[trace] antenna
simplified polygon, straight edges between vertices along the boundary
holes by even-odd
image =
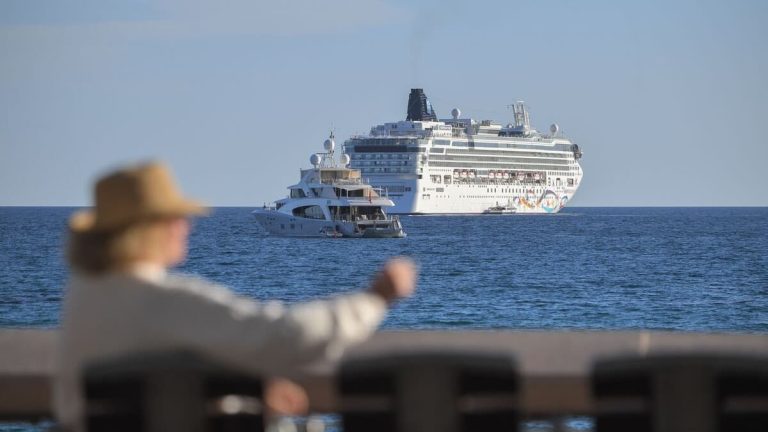
[[[515,122],[515,127],[521,127],[525,130],[530,129],[530,124],[529,115],[525,106],[525,102],[519,99],[513,106],[513,110]]]
[[[324,147],[328,154],[332,156],[334,152],[335,148],[335,144],[334,135],[333,131],[331,131],[328,139],[326,139],[324,143]]]
[[[335,137],[332,129],[328,138],[324,141],[323,146],[326,152],[318,154],[319,158],[316,168],[320,167],[323,168],[334,168],[338,166],[334,156],[335,148],[336,148]]]

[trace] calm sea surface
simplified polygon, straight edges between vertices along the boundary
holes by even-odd
[[[403,217],[407,239],[296,239],[269,237],[262,232],[246,208],[218,208],[212,216],[195,221],[189,260],[179,271],[198,274],[231,287],[246,297],[294,302],[366,287],[373,273],[389,256],[404,255],[414,258],[422,268],[417,293],[390,313],[383,327],[409,329],[645,329],[756,332],[768,332],[768,208],[569,208],[557,215],[527,216]],[[62,253],[66,222],[73,208],[0,208],[0,327],[56,327],[67,272]],[[44,429],[27,425],[0,425],[0,431],[36,431]]]
[[[397,307],[386,320],[384,328],[485,329],[647,329],[768,332],[768,208],[569,208],[557,215],[543,216],[402,217],[407,239],[295,239],[266,236],[251,217],[249,208],[218,208],[211,217],[195,220],[189,260],[178,271],[197,274],[227,285],[243,295],[257,299],[272,298],[293,302],[365,287],[374,271],[391,255],[412,256],[422,267],[417,295]],[[0,327],[56,327],[67,270],[63,260],[64,229],[72,208],[5,208],[0,208]]]

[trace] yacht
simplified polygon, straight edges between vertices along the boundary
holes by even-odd
[[[557,124],[552,124],[548,133],[541,133],[532,127],[526,105],[521,100],[511,105],[513,120],[507,123],[476,119],[462,114],[458,107],[451,110],[451,118],[438,118],[423,89],[412,89],[409,96],[406,120],[386,123],[372,127],[369,134],[353,136],[344,143],[344,149],[351,159],[351,168],[358,169],[371,185],[387,191],[396,206],[389,210],[391,214],[477,214],[486,213],[501,202],[510,204],[517,214],[540,214],[557,213],[573,198],[582,181],[581,148],[563,134]]]
[[[363,181],[360,170],[348,168],[350,160],[348,155],[343,154],[337,163],[334,153],[336,148],[333,133],[324,143],[325,152],[313,154],[310,158],[312,168],[300,170],[299,182],[288,187],[290,196],[276,201],[271,205],[254,210],[253,214],[260,225],[269,233],[275,235],[295,237],[330,237],[401,238],[406,236],[398,216],[388,216],[384,209],[395,205],[380,189],[375,188]]]

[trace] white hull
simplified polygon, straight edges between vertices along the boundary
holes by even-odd
[[[387,196],[396,204],[388,210],[390,214],[479,214],[494,206],[506,205],[514,208],[516,214],[553,214],[559,212],[573,197],[579,187],[554,187],[542,185],[525,185],[517,183],[491,182],[436,184],[423,180],[402,178],[397,180],[390,177],[376,176],[368,178],[371,183],[381,188],[402,191],[402,193],[391,193]]]
[[[360,221],[351,221],[311,219],[293,216],[270,209],[257,209],[252,213],[264,230],[273,235],[289,237],[331,237],[370,238],[401,238],[406,236],[401,227],[399,220],[392,220],[378,221],[374,220]]]
[[[299,218],[280,213],[276,211],[258,209],[252,213],[260,225],[269,233],[275,235],[295,237],[321,237],[332,236],[332,233],[337,232],[336,225],[334,222],[330,221],[314,219]]]

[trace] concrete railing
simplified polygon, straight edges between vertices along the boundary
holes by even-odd
[[[645,357],[670,354],[679,355],[711,354],[768,358],[768,334],[714,334],[671,332],[508,331],[393,331],[378,333],[368,342],[349,351],[346,358],[354,358],[419,352],[504,353],[513,355],[518,365],[520,380],[519,411],[524,416],[562,416],[595,414],[595,404],[591,390],[591,373],[596,361],[621,357]],[[26,330],[0,329],[0,420],[35,420],[51,417],[51,379],[55,370],[54,354],[57,337],[57,330]],[[306,387],[310,397],[312,410],[318,412],[337,412],[339,407],[334,381],[334,365],[322,364],[308,369],[300,380]]]
[[[37,420],[51,417],[51,378],[55,369],[55,359],[54,355],[57,339],[57,332],[53,330],[0,330],[0,420]]]

